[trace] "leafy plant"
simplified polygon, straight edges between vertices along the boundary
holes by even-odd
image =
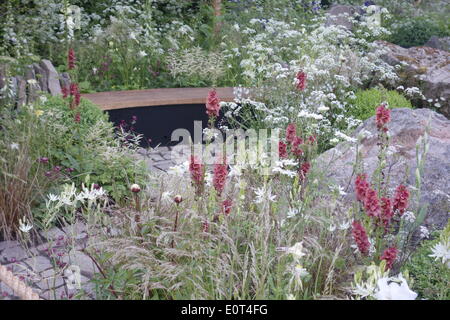
[[[382,102],[387,102],[390,108],[412,108],[411,102],[398,92],[391,90],[380,89],[376,88],[364,90],[358,90],[355,94],[355,99],[349,100],[349,102],[351,105],[349,109],[349,114],[358,119],[363,121],[375,115],[375,110],[378,105]]]
[[[116,136],[114,127],[108,120],[108,116],[88,100],[82,99],[80,104],[75,110],[71,110],[64,99],[57,97],[50,97],[47,101],[34,107],[43,111],[41,118],[42,124],[48,126],[49,133],[47,137],[41,137],[45,142],[40,148],[41,154],[49,159],[49,167],[58,166],[69,169],[76,185],[96,183],[103,187],[115,201],[122,201],[127,195],[129,185],[142,179],[145,169],[142,163],[131,156],[132,148],[138,146],[138,141],[134,144],[127,143],[129,134]],[[79,123],[73,120],[77,112],[81,114]]]
[[[2,163],[2,186],[0,190],[2,210],[5,214],[0,222],[1,232],[4,237],[14,237],[20,218],[35,219],[37,223],[45,219],[47,211],[44,202],[47,193],[59,193],[59,181],[74,182],[76,187],[96,185],[104,189],[114,202],[124,202],[129,195],[128,186],[133,183],[142,181],[146,171],[144,163],[131,155],[139,145],[139,136],[135,137],[132,133],[115,130],[107,115],[89,101],[82,99],[80,104],[74,111],[69,107],[68,102],[60,97],[43,97],[35,105],[25,106],[17,110],[3,107],[0,133],[2,146],[0,156]],[[77,113],[81,113],[78,123],[75,119]]]
[[[411,277],[414,281],[414,288],[418,293],[420,298],[434,300],[438,299],[449,300],[450,298],[450,290],[449,286],[450,280],[450,273],[447,266],[437,261],[430,256],[432,252],[432,247],[439,243],[439,232],[435,232],[432,236],[436,239],[424,241],[416,250],[408,262],[405,267],[409,272]]]
[[[441,37],[448,36],[450,30],[445,25],[439,24],[430,18],[426,17],[415,17],[415,18],[402,21],[392,27],[391,30],[392,33],[389,39],[392,42],[403,47],[410,48],[408,47],[419,46],[424,45],[432,36],[436,36]]]

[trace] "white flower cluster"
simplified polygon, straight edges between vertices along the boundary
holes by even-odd
[[[448,223],[447,226],[442,232],[440,236],[440,241],[436,244],[435,244],[431,250],[433,252],[428,256],[435,258],[435,260],[439,260],[445,265],[449,268],[450,268],[450,223]]]
[[[83,184],[82,189],[79,193],[74,184],[69,185],[65,184],[62,192],[58,195],[52,194],[48,194],[47,208],[51,202],[54,207],[71,206],[75,206],[80,202],[82,203],[86,201],[95,201],[102,198],[107,195],[106,191],[101,187],[95,189],[95,183],[91,185],[90,189],[86,188]]]
[[[245,105],[235,106],[229,105],[227,117],[241,117],[247,113],[248,107],[262,112],[263,116],[256,120],[267,126],[276,127],[283,127],[290,121],[300,121],[307,132],[321,136],[325,135],[336,143],[341,139],[347,140],[347,137],[335,132],[336,128],[353,128],[361,123],[348,114],[352,105],[348,102],[355,97],[353,88],[369,82],[385,81],[394,84],[398,79],[395,69],[380,59],[386,50],[369,39],[388,32],[379,26],[366,27],[363,22],[355,22],[356,29],[352,32],[336,26],[325,26],[322,19],[317,19],[317,25],[305,26],[294,19],[289,23],[272,19],[253,19],[250,23],[252,27],[241,35],[243,45],[237,48],[230,43],[224,50],[224,55],[229,59],[240,59],[240,65],[244,85],[254,88],[252,100],[264,101],[264,105],[257,109],[255,102]],[[306,89],[299,94],[295,89],[297,81],[294,76],[301,70],[307,74]]]

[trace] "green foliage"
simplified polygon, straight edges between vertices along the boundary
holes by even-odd
[[[365,120],[375,115],[375,110],[378,105],[380,105],[380,102],[386,101],[390,108],[412,108],[411,102],[402,95],[395,91],[382,90],[375,88],[365,90],[358,90],[355,95],[356,95],[356,99],[350,101],[352,106],[349,112],[354,117],[361,120]]]
[[[448,23],[444,24],[427,17],[419,17],[415,18],[402,21],[394,26],[391,30],[392,33],[389,39],[389,41],[406,48],[423,45],[433,36],[443,37],[450,35],[450,31],[448,25]]]
[[[3,224],[3,234],[9,237],[14,233],[5,229],[16,229],[20,215],[15,214],[19,207],[25,216],[33,218],[37,224],[44,220],[46,214],[45,199],[48,193],[59,194],[62,182],[74,183],[79,190],[83,184],[89,187],[95,183],[102,187],[115,202],[123,203],[130,196],[129,185],[133,183],[142,183],[146,169],[144,163],[132,157],[133,148],[137,147],[138,138],[134,138],[131,142],[125,138],[129,133],[117,133],[107,115],[88,100],[82,99],[80,104],[75,110],[71,110],[67,101],[60,97],[46,97],[33,106],[25,106],[18,109],[2,107],[0,138],[4,144],[0,157],[4,164],[0,169],[6,185],[15,190],[22,189],[16,198],[3,202],[3,212],[9,212],[7,221],[0,221],[0,232]],[[0,189],[1,194],[14,194],[12,190]],[[74,116],[80,112],[80,121],[76,122]],[[25,182],[25,186],[20,185]]]
[[[414,282],[413,287],[418,294],[419,298],[433,300],[439,299],[448,300],[450,299],[450,290],[449,286],[450,280],[450,270],[443,264],[428,255],[432,254],[431,248],[439,242],[439,236],[436,239],[423,242],[422,244],[413,255],[410,260],[405,266]]]
[[[72,176],[78,187],[83,183],[87,184],[96,183],[103,187],[115,201],[122,201],[128,194],[128,186],[141,180],[144,169],[142,164],[131,157],[127,152],[127,148],[114,135],[114,129],[112,123],[108,122],[108,116],[90,101],[83,99],[76,110],[71,110],[66,101],[59,97],[51,97],[45,102],[35,107],[43,110],[42,119],[45,125],[56,119],[56,123],[49,125],[49,135],[38,142],[41,146],[39,155],[49,158],[49,165],[62,167],[74,169]],[[81,115],[79,124],[73,120],[78,111]]]

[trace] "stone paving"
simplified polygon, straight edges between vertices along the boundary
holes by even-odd
[[[73,225],[60,228],[56,227],[41,235],[43,239],[42,243],[32,248],[25,248],[17,241],[8,241],[0,242],[0,264],[5,266],[34,290],[43,299],[70,299],[74,298],[95,299],[95,295],[93,291],[93,285],[90,281],[98,270],[92,260],[82,251],[86,247],[88,236],[85,226],[80,221]],[[187,160],[186,150],[182,151],[177,158],[172,155],[173,147],[159,147],[151,151],[143,149],[139,150],[138,157],[143,158],[151,171],[165,172],[171,167]],[[18,299],[6,285],[0,282],[0,299]]]
[[[137,151],[140,158],[145,160],[150,171],[159,171],[166,172],[170,167],[181,164],[189,159],[191,152],[191,148],[187,146],[181,148],[173,149],[176,147],[167,147],[158,147],[152,150],[141,149]],[[212,145],[208,148],[210,148],[210,156],[213,157],[217,154]],[[205,149],[203,146],[203,151],[205,154]]]
[[[56,227],[41,235],[43,239],[42,243],[32,248],[25,248],[19,241],[8,241],[0,242],[0,263],[5,266],[35,291],[43,299],[71,299],[75,297],[85,299],[94,299],[93,285],[88,282],[98,270],[93,262],[82,250],[86,247],[88,236],[81,221],[76,224],[62,228]],[[18,299],[7,285],[0,282],[0,299]]]
[[[177,164],[176,159],[172,159],[172,153],[173,147],[159,147],[153,150],[139,149],[138,153],[146,162],[150,171],[161,171],[165,172],[171,167]]]

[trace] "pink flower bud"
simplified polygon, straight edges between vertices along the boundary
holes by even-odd
[[[141,190],[140,186],[137,184],[133,184],[132,186],[131,184],[130,190],[134,193],[139,193]]]
[[[181,203],[183,200],[183,199],[181,195],[176,195],[174,198],[174,202],[177,204]]]

